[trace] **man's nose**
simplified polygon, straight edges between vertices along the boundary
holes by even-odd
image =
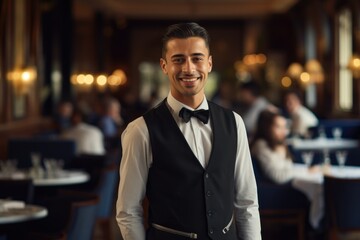
[[[184,62],[183,66],[182,71],[186,73],[192,73],[194,71],[195,67],[194,63],[190,60],[192,59],[188,59]]]

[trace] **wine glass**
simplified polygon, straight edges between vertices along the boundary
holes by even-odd
[[[342,129],[338,127],[336,127],[332,129],[332,133],[334,138],[336,139],[340,139],[342,135]]]
[[[344,166],[346,161],[347,155],[347,151],[336,151],[336,153],[335,153],[337,161],[341,169],[343,169]]]
[[[309,168],[311,165],[313,160],[314,154],[314,152],[310,151],[305,151],[301,153],[301,156],[303,161],[307,168]]]

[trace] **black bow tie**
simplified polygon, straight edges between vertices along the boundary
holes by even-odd
[[[183,107],[180,111],[179,114],[179,115],[186,123],[189,122],[191,117],[195,117],[197,118],[205,124],[207,124],[209,119],[209,110],[206,110],[202,109],[193,111]]]

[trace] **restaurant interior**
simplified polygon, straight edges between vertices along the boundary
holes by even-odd
[[[240,88],[245,82],[256,82],[262,97],[289,117],[285,109],[283,94],[288,91],[298,92],[303,105],[316,116],[319,122],[309,128],[306,136],[293,135],[288,141],[288,147],[294,162],[296,172],[292,181],[282,184],[272,182],[262,176],[261,165],[252,159],[257,185],[263,240],[272,239],[360,239],[360,147],[360,1],[356,0],[88,0],[0,0],[0,240],[21,239],[92,239],[117,240],[122,238],[115,219],[115,212],[121,155],[121,133],[131,121],[141,116],[167,96],[169,92],[169,82],[159,66],[162,48],[161,38],[167,26],[179,22],[196,22],[207,29],[211,38],[210,46],[213,64],[205,90],[207,98],[241,113]],[[111,101],[118,107],[118,128],[115,135],[103,136],[104,146],[95,154],[88,152],[79,153],[75,140],[59,137],[63,129],[59,117],[61,106],[68,103],[76,105],[72,110],[81,110],[83,120],[99,130],[97,123],[106,114]],[[311,165],[318,164],[322,170],[308,177],[305,159],[311,154]],[[14,217],[6,209],[8,203],[10,209],[25,209],[25,217],[17,210]],[[346,161],[340,164],[341,154],[345,155]],[[301,198],[307,204],[298,204]]]

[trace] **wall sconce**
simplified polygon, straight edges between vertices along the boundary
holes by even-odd
[[[118,87],[123,85],[127,82],[127,78],[125,73],[122,69],[117,69],[109,76],[103,74],[96,76],[95,75],[86,73],[82,74],[74,75],[70,78],[72,83],[78,90],[83,91],[88,91],[93,88],[95,87],[96,88],[100,91],[104,91],[108,88],[112,90],[116,90]]]
[[[322,83],[324,80],[324,76],[323,69],[319,61],[315,60],[316,59],[312,59],[307,61],[304,67],[299,63],[295,62],[291,64],[288,68],[286,73],[286,77],[290,77],[290,81],[291,80],[295,80],[300,82],[304,87],[311,83]],[[289,86],[291,85],[291,81],[289,85],[289,79],[284,79],[286,80],[286,84],[281,83],[285,87]]]
[[[29,68],[17,68],[10,72],[8,72],[7,76],[8,80],[12,83],[14,90],[14,91],[17,96],[22,95],[29,93],[29,91],[31,87],[37,76],[36,68],[32,67],[27,67]]]
[[[360,59],[359,55],[355,54],[350,58],[347,68],[351,70],[354,78],[360,78]]]

